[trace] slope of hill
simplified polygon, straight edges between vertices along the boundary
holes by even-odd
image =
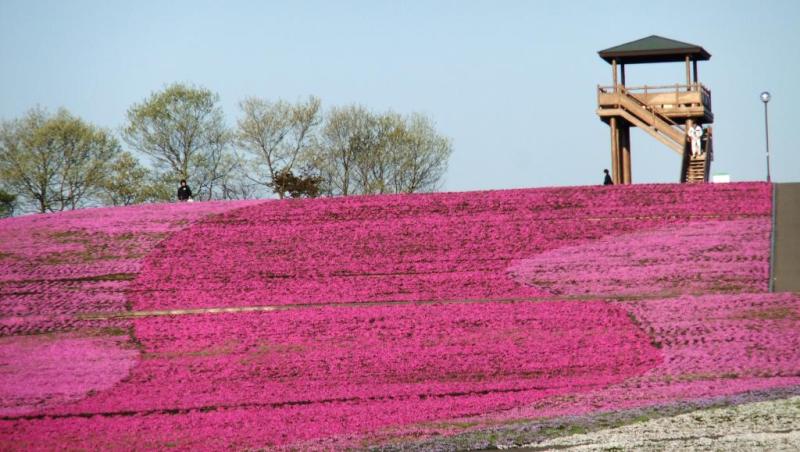
[[[175,204],[89,210],[0,221],[0,442],[4,449],[101,448],[302,448],[385,447],[438,436],[474,439],[457,447],[528,443],[541,439],[532,426],[556,420],[589,419],[600,414],[664,409],[735,398],[742,401],[800,389],[800,296],[767,293],[771,223],[771,185],[750,183],[723,185],[653,185],[541,189],[279,201]],[[485,439],[481,432],[505,431],[502,441]]]

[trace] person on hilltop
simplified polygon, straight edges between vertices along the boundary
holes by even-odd
[[[608,169],[604,169],[604,171],[605,175],[603,184],[606,185],[613,185],[613,181],[609,173],[609,171]]]
[[[185,179],[180,181],[180,186],[177,191],[177,197],[179,201],[183,202],[188,201],[192,201],[192,192],[187,183]]]

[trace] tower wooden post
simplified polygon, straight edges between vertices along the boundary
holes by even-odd
[[[630,141],[630,128],[627,124],[622,126],[618,126],[620,130],[620,140],[622,159],[622,183],[627,184],[632,184],[631,156]]]

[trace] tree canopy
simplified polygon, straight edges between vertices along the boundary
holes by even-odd
[[[0,218],[7,217],[13,215],[15,207],[16,201],[16,195],[7,192],[0,188]]]
[[[224,158],[233,137],[225,125],[223,113],[219,104],[219,96],[208,89],[180,84],[173,84],[160,91],[153,93],[141,103],[135,104],[127,111],[127,124],[123,132],[124,140],[135,149],[153,158],[155,165],[166,179],[175,183],[185,178],[199,199],[212,199],[217,183],[223,178],[231,163]]]
[[[17,194],[25,205],[43,213],[81,207],[91,202],[97,195],[111,160],[121,151],[118,142],[109,132],[87,123],[62,108],[53,116],[43,109],[33,108],[21,119],[5,121],[0,124],[0,175],[6,188]]]
[[[353,194],[404,193],[433,191],[439,188],[452,148],[450,141],[437,133],[431,119],[421,114],[404,116],[391,112],[380,114],[373,113],[360,106],[348,106],[343,108],[333,108],[328,115],[322,130],[318,149],[312,160],[322,175],[325,190],[330,194],[348,195]]]
[[[322,109],[320,99],[313,96],[295,102],[249,97],[239,102],[240,112],[235,128],[227,128],[218,95],[203,87],[174,83],[154,92],[128,109],[121,135],[131,151],[123,151],[114,134],[81,119],[62,108],[53,114],[42,108],[33,108],[20,118],[0,122],[0,216],[23,211],[51,212],[93,205],[122,205],[173,200],[179,180],[186,179],[197,199],[251,199],[275,194],[280,198],[433,191],[439,189],[452,149],[451,141],[439,133],[430,117],[417,113],[402,115],[391,111],[378,113],[356,104]]]

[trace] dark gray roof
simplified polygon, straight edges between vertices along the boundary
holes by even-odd
[[[706,50],[699,46],[654,35],[606,49],[598,52],[601,58],[610,63],[614,60],[622,64],[650,63],[661,62],[673,62],[684,61],[687,55],[693,60],[709,60],[711,56]]]

